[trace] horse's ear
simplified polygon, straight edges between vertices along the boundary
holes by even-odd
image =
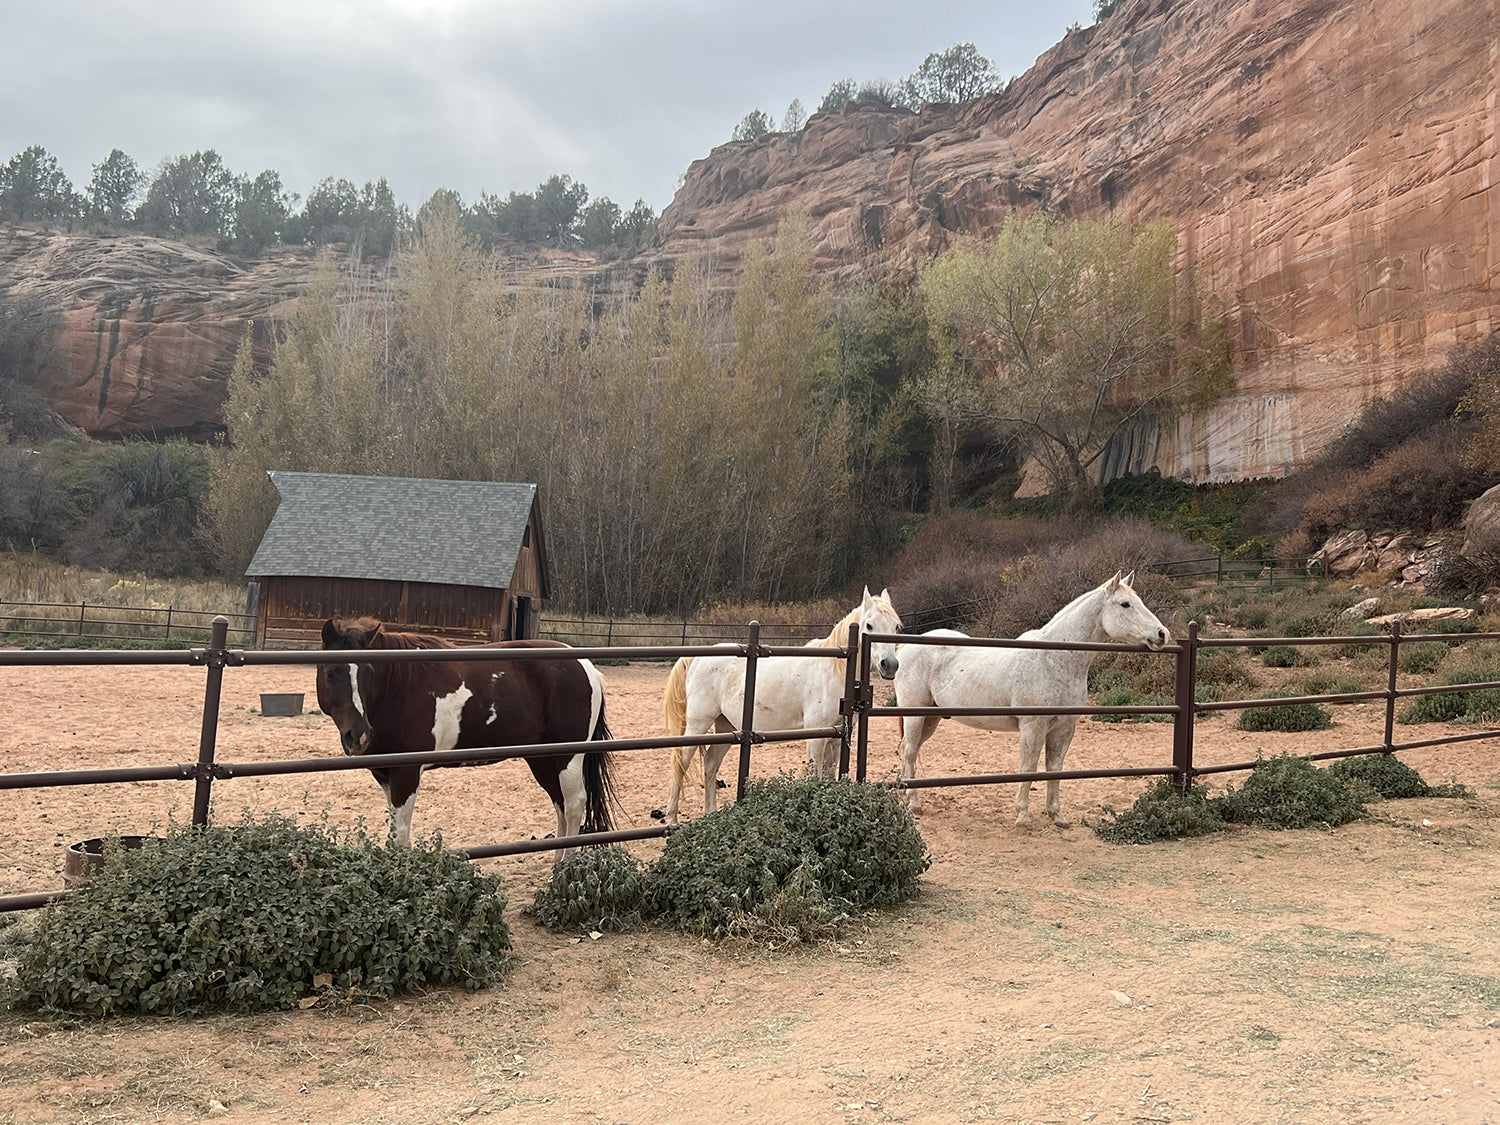
[[[334,618],[330,618],[323,624],[321,632],[322,644],[325,650],[337,649],[344,646],[338,643],[341,639],[341,631]]]
[[[888,603],[888,605],[891,601],[888,587],[881,590],[880,599]]]
[[[1121,585],[1128,587],[1132,585],[1134,570],[1125,575],[1121,581]]]
[[[862,603],[867,605],[871,602],[871,595],[867,585],[863,589]]]
[[[1123,575],[1121,571],[1117,570],[1113,576],[1105,583],[1105,587],[1108,591],[1112,592],[1119,587]]]

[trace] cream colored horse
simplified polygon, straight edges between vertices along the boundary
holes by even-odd
[[[895,681],[897,707],[1087,707],[1087,672],[1097,652],[905,644],[898,649],[900,665]],[[1153,650],[1170,643],[1170,633],[1130,586],[1131,577],[1116,573],[1113,578],[1073,600],[1041,628],[1022,633],[1021,640],[1140,643]],[[987,730],[1020,732],[1020,772],[1035,772],[1044,748],[1048,773],[1061,770],[1080,717],[1076,715],[1040,715],[1032,716],[954,716],[959,723]],[[940,717],[901,717],[901,778],[914,779],[919,748],[936,730]],[[1047,781],[1046,809],[1056,826],[1069,826],[1060,811],[1059,781]],[[1022,782],[1016,799],[1017,825],[1029,823],[1029,783]],[[919,790],[906,790],[908,807],[915,811],[920,807]],[[923,636],[966,636],[953,630],[932,630]]]
[[[756,730],[786,730],[836,726],[839,722],[839,704],[844,692],[845,666],[842,660],[795,656],[770,656],[757,661],[754,724]],[[669,676],[663,700],[666,729],[672,735],[734,731],[743,716],[745,659],[737,656],[680,657]],[[729,745],[674,747],[670,793],[666,812],[668,823],[677,823],[682,786],[695,756],[702,753],[705,814],[715,811],[717,804],[717,773]],[[858,623],[861,633],[896,633],[901,623],[886,590],[872,596],[866,587],[861,602],[826,637],[808,642],[808,647],[840,647],[847,642],[849,625]],[[832,775],[836,769],[837,739],[808,739],[807,770],[814,776]],[[897,674],[898,662],[893,644],[872,645],[871,656],[879,675],[888,680]]]

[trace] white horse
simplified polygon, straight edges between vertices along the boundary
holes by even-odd
[[[906,644],[901,646],[895,684],[897,707],[1087,707],[1087,672],[1097,652]],[[1071,601],[1043,627],[1023,633],[1020,639],[1071,642],[1142,644],[1155,651],[1169,643],[1171,634],[1131,588],[1131,576],[1117,573],[1110,580]],[[1035,772],[1044,747],[1048,773],[1061,770],[1080,717],[1075,715],[1040,715],[1032,716],[956,716],[957,721],[980,729],[1020,731],[1020,772]],[[939,717],[902,717],[901,722],[901,778],[914,779],[919,748],[936,731]],[[1060,811],[1058,780],[1047,781],[1046,810],[1057,827],[1069,826]],[[1016,800],[1017,825],[1029,824],[1029,783],[1021,782]],[[908,807],[915,811],[920,807],[919,790],[906,790]],[[925,636],[966,636],[954,630],[930,630]]]
[[[839,725],[839,706],[845,687],[845,664],[841,659],[794,656],[772,656],[758,659],[755,689],[754,729],[787,730]],[[746,661],[740,656],[680,657],[672,670],[664,695],[664,715],[669,735],[732,731],[742,722]],[[702,752],[706,814],[717,810],[717,773],[730,745],[674,747],[671,785],[666,815],[669,823],[677,823],[681,789],[695,754]],[[877,596],[864,589],[862,601],[824,638],[808,642],[807,647],[840,647],[847,642],[849,626],[858,622],[861,633],[896,633],[902,625],[885,589]],[[807,770],[814,776],[832,775],[836,770],[836,739],[808,739]],[[888,680],[897,674],[898,664],[894,644],[876,644],[870,650],[878,674]]]

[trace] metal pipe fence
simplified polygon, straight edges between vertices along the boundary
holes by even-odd
[[[66,603],[7,601],[0,598],[0,634],[29,639],[116,640],[205,643],[211,640],[213,621],[220,616],[234,624],[233,632],[247,643],[254,643],[256,617],[252,614],[185,609],[173,606],[163,607],[124,606],[84,601]]]
[[[250,651],[228,648],[228,619],[215,617],[208,647],[182,651],[83,651],[71,650],[0,651],[0,666],[192,665],[206,668],[199,752],[196,763],[23,773],[0,773],[0,791],[144,781],[182,780],[195,783],[193,826],[208,825],[213,782],[238,778],[419,765],[459,765],[550,755],[708,745],[738,745],[741,749],[736,797],[742,797],[749,777],[752,749],[755,745],[821,738],[840,738],[842,759],[847,760],[855,684],[847,679],[839,726],[788,730],[754,729],[755,673],[759,660],[769,656],[840,660],[849,665],[857,654],[856,629],[851,628],[848,645],[835,647],[777,646],[761,645],[758,623],[750,622],[745,643],[726,646],[639,646],[634,648],[350,650],[328,651]],[[746,660],[745,707],[741,729],[727,733],[462,749],[253,763],[220,762],[216,758],[218,718],[225,669],[252,666],[316,665],[338,663],[427,663],[528,660],[594,659],[620,657],[735,656]],[[671,826],[659,825],[646,828],[453,849],[472,859],[662,837],[671,833]],[[67,896],[67,891],[0,896],[0,912],[33,909]]]
[[[1170,776],[1177,791],[1184,794],[1198,776],[1253,769],[1255,761],[1201,766],[1194,762],[1196,716],[1201,713],[1296,705],[1384,700],[1384,740],[1377,746],[1337,749],[1304,755],[1312,761],[1409,750],[1500,737],[1500,729],[1399,742],[1394,739],[1395,703],[1399,699],[1458,692],[1500,689],[1500,682],[1397,688],[1401,644],[1440,641],[1459,643],[1500,640],[1500,633],[1404,635],[1397,620],[1386,636],[1279,638],[1199,638],[1197,623],[1192,621],[1180,642],[1157,650],[1116,644],[1064,643],[1014,639],[934,637],[863,633],[859,640],[862,655],[867,667],[871,645],[886,643],[1041,650],[1114,651],[1171,654],[1176,662],[1172,704],[1120,707],[922,707],[874,706],[869,683],[864,683],[858,704],[856,780],[867,781],[868,721],[870,717],[928,717],[1057,715],[1169,715],[1173,720],[1172,763],[1116,770],[1015,773],[972,776],[935,777],[885,783],[901,789],[1068,779],[1072,777]],[[1387,687],[1373,691],[1201,702],[1195,701],[1198,652],[1210,648],[1259,648],[1275,646],[1318,646],[1351,644],[1388,646]]]
[[[1451,692],[1500,690],[1500,682],[1408,688],[1396,687],[1401,644],[1441,640],[1453,643],[1500,640],[1500,634],[1403,635],[1398,622],[1387,637],[1200,638],[1194,622],[1180,641],[1154,652],[1175,662],[1174,695],[1170,704],[1076,707],[907,707],[874,705],[871,675],[871,647],[881,643],[1100,652],[1153,652],[1143,646],[898,634],[860,634],[853,625],[842,647],[766,646],[758,623],[750,622],[743,642],[724,645],[630,646],[579,648],[302,651],[256,651],[229,648],[227,617],[215,619],[208,646],[184,651],[0,651],[0,666],[188,665],[205,667],[205,692],[198,758],[190,763],[26,773],[0,773],[0,790],[171,780],[195,783],[193,825],[208,824],[213,783],[240,778],[397,766],[478,763],[563,753],[637,750],[700,745],[739,745],[736,797],[742,797],[750,775],[754,745],[837,737],[840,776],[868,780],[869,719],[888,717],[1020,716],[1046,714],[1125,716],[1168,715],[1173,723],[1171,760],[1145,766],[933,777],[881,783],[911,789],[1091,778],[1170,777],[1180,793],[1202,776],[1252,769],[1256,762],[1200,765],[1193,760],[1196,715],[1232,709],[1385,700],[1384,740],[1379,745],[1333,749],[1306,755],[1312,761],[1455,744],[1500,736],[1500,728],[1400,742],[1393,739],[1396,700]],[[738,730],[721,733],[385,754],[376,761],[360,756],[249,763],[221,762],[216,757],[219,706],[225,668],[343,663],[438,663],[451,661],[589,659],[615,657],[671,659],[704,655],[737,657],[746,661],[744,706]],[[1386,688],[1350,693],[1203,702],[1195,701],[1197,657],[1206,648],[1380,644],[1390,649]],[[770,656],[844,660],[845,671],[838,726],[789,730],[756,730],[755,697],[758,661]],[[673,829],[661,825],[585,835],[474,846],[454,850],[473,859],[667,836]],[[65,890],[0,897],[0,912],[37,908],[67,895]]]

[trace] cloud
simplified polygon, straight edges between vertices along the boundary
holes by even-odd
[[[487,191],[527,190],[559,171],[626,205],[641,195],[659,211],[669,201],[679,173],[727,137],[744,113],[759,107],[778,119],[794,96],[811,110],[836,78],[897,78],[915,69],[927,52],[974,40],[1004,74],[1018,73],[1061,35],[1067,21],[1089,21],[1088,0],[1068,0],[1042,9],[1024,0],[915,5],[772,1],[753,5],[718,5],[671,0],[321,0],[215,3],[180,0],[23,5],[7,17],[9,75],[0,96],[0,159],[36,142],[53,151],[79,186],[112,148],[122,148],[148,169],[174,156],[213,147],[236,172],[279,171],[286,186],[303,194],[325,176],[362,182],[386,176],[401,199],[415,207],[437,187],[451,187],[470,200]]]

